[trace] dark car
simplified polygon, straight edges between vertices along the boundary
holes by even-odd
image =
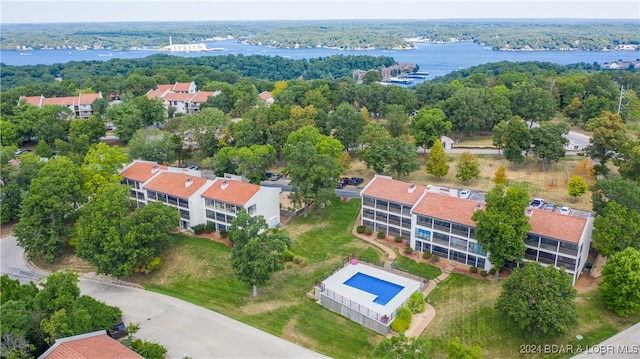
[[[357,186],[363,183],[365,179],[357,177],[353,177],[349,179],[348,184],[350,185]]]
[[[340,189],[341,189],[347,186],[349,182],[349,178],[345,177],[343,177],[339,179],[339,182],[337,188]]]
[[[265,172],[264,177],[263,175],[263,180],[269,180],[271,178],[272,174],[272,172]]]

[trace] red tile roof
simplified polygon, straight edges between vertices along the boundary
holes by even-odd
[[[476,223],[471,218],[476,208],[478,202],[472,200],[459,198],[441,194],[428,192],[413,209],[413,213],[420,214],[435,218],[443,219],[460,224],[471,226],[475,227]]]
[[[260,190],[260,186],[254,184],[232,180],[217,179],[215,183],[202,194],[203,197],[209,198],[236,205],[243,206]]]
[[[191,85],[191,82],[176,82],[173,87],[173,91],[176,92],[188,92]]]
[[[363,191],[362,195],[374,197],[381,199],[409,205],[414,205],[423,193],[426,187],[422,185],[415,185],[414,190],[410,193],[409,191],[411,184],[406,182],[392,179],[389,177],[376,175]]]
[[[193,95],[194,94],[182,93],[178,93],[170,92],[161,97],[166,101],[171,101],[188,102]]]
[[[266,101],[273,98],[271,92],[265,91],[258,94],[258,95],[261,100]]]
[[[83,338],[73,339],[75,337],[66,338],[57,341],[50,352],[46,353],[40,358],[55,359],[139,359],[144,358],[112,338],[105,334],[93,335],[95,336],[81,337],[85,335],[77,336]]]
[[[579,243],[581,237],[587,223],[587,218],[561,214],[555,212],[533,209],[530,221],[532,227],[530,233],[561,240],[575,243]]]
[[[80,94],[79,97],[78,103],[81,105],[89,105],[93,103],[96,99],[101,98],[103,96],[99,93],[95,94]]]
[[[126,178],[141,182],[145,182],[158,172],[153,170],[155,166],[159,170],[166,170],[169,168],[166,166],[157,164],[152,162],[134,161],[131,165],[124,170],[120,175]]]
[[[186,199],[193,195],[196,191],[206,184],[207,180],[203,178],[183,173],[167,172],[162,172],[148,182],[144,187],[146,189],[163,193]]]
[[[42,102],[44,99],[44,97],[42,96],[22,96],[21,98],[23,99],[29,104],[40,107],[41,105],[42,107]]]
[[[43,96],[23,96],[22,98],[26,100],[27,103],[40,107],[46,105],[73,106],[80,104],[81,105],[91,105],[95,99],[103,97],[100,93],[95,94],[79,94],[78,96],[56,97],[50,98],[46,98]]]
[[[206,102],[208,98],[215,95],[216,94],[215,92],[203,91],[198,91],[190,100],[190,102],[198,103],[202,103]]]

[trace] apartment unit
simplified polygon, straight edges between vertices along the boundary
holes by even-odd
[[[173,85],[167,84],[159,84],[156,89],[149,90],[146,95],[149,99],[160,98],[167,113],[172,107],[176,113],[180,113],[187,114],[200,112],[200,107],[202,103],[206,102],[209,97],[216,96],[221,92],[219,91],[214,92],[208,91],[198,91],[194,82],[177,82]]]
[[[137,203],[138,207],[142,207],[151,202],[160,202],[176,208],[180,213],[180,227],[187,229],[200,224],[215,224],[217,230],[229,229],[233,219],[239,211],[245,210],[252,216],[261,215],[265,218],[270,228],[278,226],[280,222],[279,199],[280,188],[264,187],[230,178],[223,178],[207,179],[202,177],[200,171],[159,165],[153,162],[145,161],[134,161],[122,170],[123,183],[131,187],[130,197]]]
[[[401,236],[413,250],[434,253],[443,258],[487,270],[493,267],[488,258],[488,254],[475,239],[475,222],[470,219],[475,211],[484,209],[482,204],[469,199],[457,198],[457,191],[435,186],[422,186],[394,180],[389,177],[377,175],[361,192],[362,202],[362,225],[375,231],[381,231],[391,236]],[[526,209],[532,227],[525,241],[525,260],[537,261],[544,265],[552,265],[565,268],[567,273],[572,276],[573,284],[580,275],[587,261],[594,218],[569,215],[538,209]],[[401,225],[397,227],[399,217]],[[407,225],[409,229],[407,238]]]
[[[99,98],[103,98],[100,92],[96,94],[80,94],[76,96],[62,97],[46,98],[43,96],[21,96],[19,100],[24,100],[30,104],[41,108],[47,105],[56,105],[70,108],[74,113],[76,117],[84,118],[87,119],[93,115],[92,103]]]

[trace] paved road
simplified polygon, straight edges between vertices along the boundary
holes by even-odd
[[[168,349],[168,355],[173,358],[188,356],[195,359],[200,358],[325,358],[325,356],[312,351],[217,313],[171,297],[131,287],[105,283],[89,279],[81,278],[79,286],[83,295],[89,295],[110,305],[117,306],[122,310],[125,323],[140,323],[140,329],[136,336],[143,339],[158,342]],[[25,282],[42,278],[45,274],[36,272],[25,263],[22,249],[16,245],[15,237],[9,236],[0,240],[1,245],[0,272],[8,274],[13,278]]]

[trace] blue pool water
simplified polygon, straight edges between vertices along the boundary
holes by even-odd
[[[405,287],[383,280],[358,272],[348,279],[344,284],[372,294],[377,295],[377,297],[373,302],[381,305],[385,305],[401,291]]]

